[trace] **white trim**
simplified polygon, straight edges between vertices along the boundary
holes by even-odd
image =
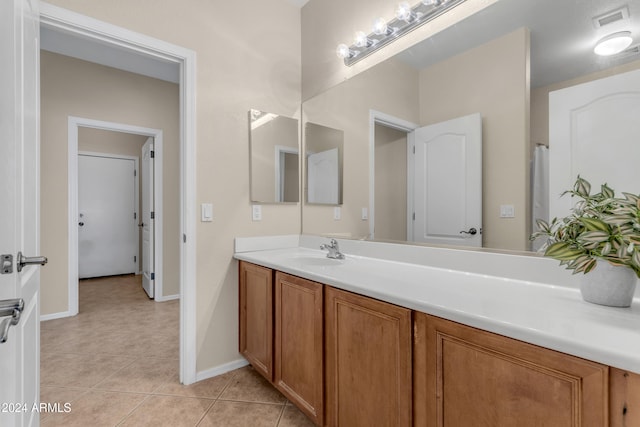
[[[84,127],[154,137],[154,147],[156,154],[156,162],[154,170],[154,192],[156,217],[154,231],[155,270],[158,271],[158,266],[162,266],[163,229],[162,224],[162,196],[163,192],[162,167],[162,149],[163,134],[162,130],[124,124],[69,116],[68,121],[68,181],[69,203],[68,209],[69,219],[69,271],[68,275],[69,303],[69,312],[75,315],[79,313],[78,268],[78,232],[77,228],[78,212],[78,178],[77,157],[80,153],[78,149],[78,132],[80,127]],[[158,294],[162,295],[163,274],[158,274],[155,281]]]
[[[99,152],[83,151],[78,151],[78,156],[84,155],[82,156],[100,157],[118,159],[130,160],[134,161],[134,196],[135,218],[139,220],[140,210],[139,178],[139,156],[133,156]],[[140,274],[140,261],[139,257],[140,251],[140,240],[139,237],[136,241],[135,272],[136,275]],[[76,183],[79,181],[76,175]],[[76,222],[78,219],[76,216]]]
[[[175,295],[164,296],[160,296],[156,295],[155,301],[158,302],[166,302],[168,301],[180,299],[180,295],[179,294],[175,294]]]
[[[199,381],[205,380],[243,367],[249,365],[248,361],[243,358],[237,360],[202,371],[199,371],[196,376],[196,380]]]
[[[70,317],[74,316],[69,310],[65,312],[52,313],[50,314],[44,315],[40,315],[39,317],[41,322],[44,321],[53,320]]]
[[[369,213],[369,239],[375,238],[375,125],[378,124],[401,131],[409,133],[420,127],[419,125],[375,110],[370,110],[369,127]],[[412,181],[408,178],[413,175],[412,161],[410,162],[410,145],[408,140],[407,147],[407,185],[411,181],[411,186],[413,185]],[[413,206],[413,192],[409,192],[409,186],[407,189],[407,200],[408,206]],[[407,221],[407,227],[412,227],[412,221]],[[410,209],[407,209],[407,214],[409,219],[409,213]],[[411,204],[409,204],[409,198],[411,198]]]
[[[284,196],[284,181],[281,180],[281,177],[284,176],[284,170],[285,166],[284,159],[285,154],[294,154],[299,155],[299,151],[297,147],[285,146],[279,145],[275,145],[275,191],[275,202],[283,202]]]
[[[180,381],[184,384],[190,384],[196,381],[196,369],[197,351],[196,334],[197,330],[196,315],[196,240],[195,236],[196,222],[195,210],[196,170],[196,55],[194,51],[82,15],[42,2],[40,10],[41,25],[57,29],[82,37],[86,37],[130,51],[180,64],[180,180],[181,230],[187,241],[181,245],[180,262],[180,293],[181,297],[180,310]]]

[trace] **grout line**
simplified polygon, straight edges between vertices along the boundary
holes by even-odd
[[[279,426],[281,420],[282,420],[284,413],[284,412],[286,409],[286,403],[282,408],[279,415],[278,419],[276,421],[275,425],[276,427]]]

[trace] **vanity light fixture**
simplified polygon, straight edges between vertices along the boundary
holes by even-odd
[[[401,2],[396,9],[395,18],[388,22],[383,18],[379,18],[374,21],[372,32],[368,35],[363,32],[357,32],[354,43],[350,46],[343,44],[337,45],[336,54],[344,61],[345,65],[350,66],[377,50],[416,28],[432,20],[467,0],[422,0],[412,8],[408,1]]]
[[[599,40],[594,49],[594,53],[603,56],[609,56],[617,54],[624,51],[626,49],[632,44],[633,40],[629,31],[623,31],[621,32],[613,33]]]

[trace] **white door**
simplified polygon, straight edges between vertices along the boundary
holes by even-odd
[[[415,144],[413,194],[413,210],[415,214],[412,233],[408,239],[420,242],[478,247],[482,246],[481,230],[482,226],[482,127],[480,113],[470,115],[417,129],[408,136]]]
[[[139,235],[137,220],[136,185],[137,185],[135,160],[94,155],[78,155],[78,205],[79,209],[78,232],[79,261],[78,268],[80,278],[97,277],[133,273],[137,273],[137,262]]]
[[[308,203],[333,204],[339,204],[339,155],[338,148],[307,155],[308,160],[307,164],[308,170]]]
[[[39,254],[39,68],[39,13],[37,0],[1,0],[0,5],[0,123],[0,188],[2,200],[0,204],[0,254],[12,256],[14,260],[1,259],[0,280],[0,301],[19,298],[24,299],[24,307],[18,324],[9,328],[7,342],[0,344],[0,403],[7,405],[0,408],[0,426],[36,426],[40,423],[37,408],[39,400],[39,267],[35,265],[26,265],[21,272],[17,271],[16,255],[19,251],[30,257]]]
[[[143,146],[142,151],[141,177],[142,181],[142,208],[140,225],[142,230],[142,272],[143,276],[142,281],[144,289],[150,298],[154,298],[155,294],[155,267],[154,244],[155,223],[153,214],[154,210],[154,158],[152,155],[154,148],[154,140],[150,137]]]
[[[637,194],[639,190],[640,174],[638,163],[640,156],[640,145],[638,141],[640,128],[640,71],[633,71],[574,86],[550,93],[549,102],[550,143],[549,148],[549,218],[566,216],[574,201],[569,196],[559,197],[562,192],[573,187],[577,174],[589,181],[592,185],[592,192],[596,193],[600,191],[600,185],[606,183],[619,194],[623,191]]]

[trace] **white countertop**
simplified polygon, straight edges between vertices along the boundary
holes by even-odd
[[[292,236],[289,240],[281,238],[272,250],[264,238],[258,238],[261,243],[257,245],[236,244],[236,259],[243,260],[346,290],[555,350],[640,374],[640,301],[637,297],[630,308],[616,308],[600,306],[583,301],[578,289],[574,287],[464,271],[421,264],[384,259],[384,251],[398,249],[396,245],[375,244],[371,242],[359,242],[339,241],[346,260],[333,260],[326,258],[326,252],[311,247],[318,247],[316,239],[307,239],[307,247],[301,246]],[[369,244],[377,245],[375,257],[350,254],[347,249],[350,245],[354,252],[367,252],[359,249]],[[502,263],[527,263],[527,257],[507,257],[497,255]],[[529,257],[534,267],[540,269],[538,258]],[[478,255],[486,263],[486,252]],[[465,252],[464,257],[474,257],[473,253]]]

